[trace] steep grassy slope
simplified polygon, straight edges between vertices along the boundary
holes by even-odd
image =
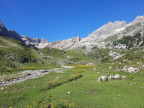
[[[23,63],[31,62],[36,63],[41,62],[41,61],[38,57],[36,53],[34,52],[32,48],[28,48],[20,42],[13,39],[0,36],[0,59],[1,59],[0,63],[0,67],[17,67],[21,65]]]

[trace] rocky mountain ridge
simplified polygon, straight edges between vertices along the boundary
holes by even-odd
[[[59,40],[54,42],[50,42],[46,41],[47,40],[43,38],[41,39],[35,38],[31,38],[25,35],[21,36],[16,32],[12,30],[7,29],[2,23],[1,21],[0,24],[0,35],[16,39],[22,42],[26,45],[31,46],[31,45],[36,47],[37,48],[43,48],[47,47],[60,49],[71,50],[79,49],[80,48],[85,47],[86,51],[91,51],[93,47],[103,48],[107,48],[108,46],[110,49],[112,44],[113,46],[113,41],[115,41],[127,36],[133,36],[137,33],[141,33],[143,36],[144,17],[144,16],[137,16],[133,21],[128,24],[124,21],[121,21],[109,22],[98,29],[90,34],[85,38],[80,38],[80,36],[75,37],[70,39],[62,40],[63,41]],[[121,44],[117,45],[116,44],[116,48],[127,48],[123,45],[119,45]]]
[[[126,23],[125,21],[115,21],[114,23],[110,22],[107,24],[103,26],[89,35],[87,36],[89,37],[84,38],[80,38],[78,35],[77,40],[75,37],[75,40],[74,38],[66,40],[53,42],[48,45],[49,47],[61,49],[76,49],[80,47],[85,46],[89,47],[89,45],[94,44],[100,45],[98,44],[100,43],[96,43],[98,40],[105,39],[107,35],[111,35],[123,30],[127,24]],[[75,41],[73,41],[74,39]]]
[[[116,21],[112,23],[113,22],[109,22],[101,27],[95,31],[88,35],[88,37],[84,38],[79,38],[77,37],[76,41],[73,41],[73,38],[71,39],[60,41],[52,42],[48,44],[48,48],[49,47],[60,49],[64,49],[71,50],[79,49],[85,47],[86,51],[91,51],[93,47],[97,46],[99,48],[106,48],[108,44],[114,45],[112,43],[117,40],[122,38],[126,36],[134,36],[135,34],[140,32],[143,36],[144,33],[141,31],[143,31],[144,21],[144,16],[137,16],[133,21],[128,24],[124,21]],[[118,45],[122,47],[119,48],[127,48],[126,47],[122,45]],[[120,47],[116,46],[116,48],[118,48]],[[108,47],[111,48],[111,46]]]
[[[35,38],[31,38],[25,35],[22,35],[22,36],[18,34],[18,33],[13,30],[7,29],[1,21],[0,22],[0,36],[3,36],[15,39],[22,42],[23,43],[28,46],[33,46],[37,48],[43,48],[47,46],[48,45],[48,41],[47,43],[46,39],[42,38],[43,39]]]
[[[0,22],[0,36],[3,36],[13,38],[17,40],[22,41],[21,38],[21,37],[18,33],[13,30],[7,29],[1,21]]]
[[[82,39],[78,36],[71,39],[63,40],[64,41],[59,40],[54,42],[49,42],[44,38],[41,39],[37,38],[30,38],[29,36],[23,35],[22,36],[18,34],[18,33],[13,30],[7,29],[1,21],[0,22],[0,36],[3,36],[15,39],[20,41],[26,45],[29,46],[33,46],[37,48],[41,48],[40,49],[47,47],[46,46],[53,48],[62,49],[67,48],[71,46],[75,43],[80,41]]]
[[[22,35],[21,38],[24,42],[26,46],[27,45],[31,45],[36,47],[37,48],[43,48],[47,46],[48,45],[48,41],[44,38],[41,39],[37,38],[31,38],[25,35]]]
[[[84,38],[82,38],[80,42],[75,43],[70,49],[77,49],[81,47],[84,47],[85,46],[87,50],[91,50],[94,46],[97,46],[99,48],[106,48],[108,44],[111,44],[112,46],[112,42],[122,38],[123,37],[128,36],[130,36],[128,35],[133,36],[137,33],[141,33],[143,35],[144,28],[143,30],[143,28],[144,24],[144,16],[139,16],[135,18],[134,21],[133,21],[128,24],[124,21],[115,21],[114,23],[110,22],[105,25],[101,27],[97,30],[88,35],[88,37]]]
[[[50,42],[48,45],[48,47],[60,49],[64,49],[70,47],[76,43],[77,42],[81,41],[81,40],[80,36],[76,36],[78,37],[74,37],[70,39],[64,40],[63,41],[59,40],[54,42]]]

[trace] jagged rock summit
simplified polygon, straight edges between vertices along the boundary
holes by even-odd
[[[37,48],[43,48],[47,46],[48,45],[48,41],[46,39],[42,38],[43,39],[35,38],[31,38],[25,35],[20,36],[18,33],[13,30],[7,29],[1,21],[0,22],[0,36],[3,36],[15,39],[20,41],[26,45],[29,46],[33,46]]]
[[[47,46],[48,45],[48,41],[46,39],[42,38],[43,39],[35,38],[31,38],[25,35],[20,36],[22,37],[22,39],[26,45],[32,45],[36,47],[37,48],[43,48]]]

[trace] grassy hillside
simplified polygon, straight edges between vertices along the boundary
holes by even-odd
[[[7,71],[11,72],[19,70],[23,68],[24,69],[31,69],[28,67],[37,67],[41,68],[46,67],[51,67],[55,65],[53,64],[48,63],[50,62],[45,61],[45,59],[40,55],[40,51],[38,49],[32,48],[34,47],[29,48],[20,42],[14,39],[1,36],[0,37],[0,72],[7,72]]]
[[[50,61],[57,61],[57,64],[62,65],[67,65],[82,64],[86,64],[90,62],[94,62],[93,60],[86,56],[81,53],[74,51],[70,50],[72,51],[57,50],[59,49],[49,48],[43,48],[45,49],[41,49],[40,52],[42,52],[44,56],[42,57]]]
[[[19,70],[23,67],[23,69],[31,69],[28,67],[32,67],[40,69],[41,68],[58,67],[56,66],[66,65],[71,64],[69,65],[80,64],[86,64],[90,62],[92,62],[92,60],[85,56],[74,51],[70,51],[66,52],[65,51],[52,48],[36,49],[32,47],[29,47],[29,48],[20,42],[14,39],[1,36],[0,37],[0,72],[5,72],[10,71],[8,72]]]
[[[39,62],[41,61],[34,52],[32,48],[28,48],[20,42],[13,39],[0,36],[0,60],[1,58],[0,66],[3,67],[17,67],[21,65],[21,63],[34,62]]]

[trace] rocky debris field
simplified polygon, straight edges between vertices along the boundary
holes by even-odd
[[[0,86],[4,86],[13,84],[17,83],[30,79],[39,78],[37,77],[42,77],[50,72],[54,71],[55,72],[62,73],[67,69],[61,68],[53,68],[55,69],[40,70],[27,70],[20,73],[7,75],[0,76]],[[9,77],[9,81],[8,79]],[[5,80],[6,79],[8,80]]]

